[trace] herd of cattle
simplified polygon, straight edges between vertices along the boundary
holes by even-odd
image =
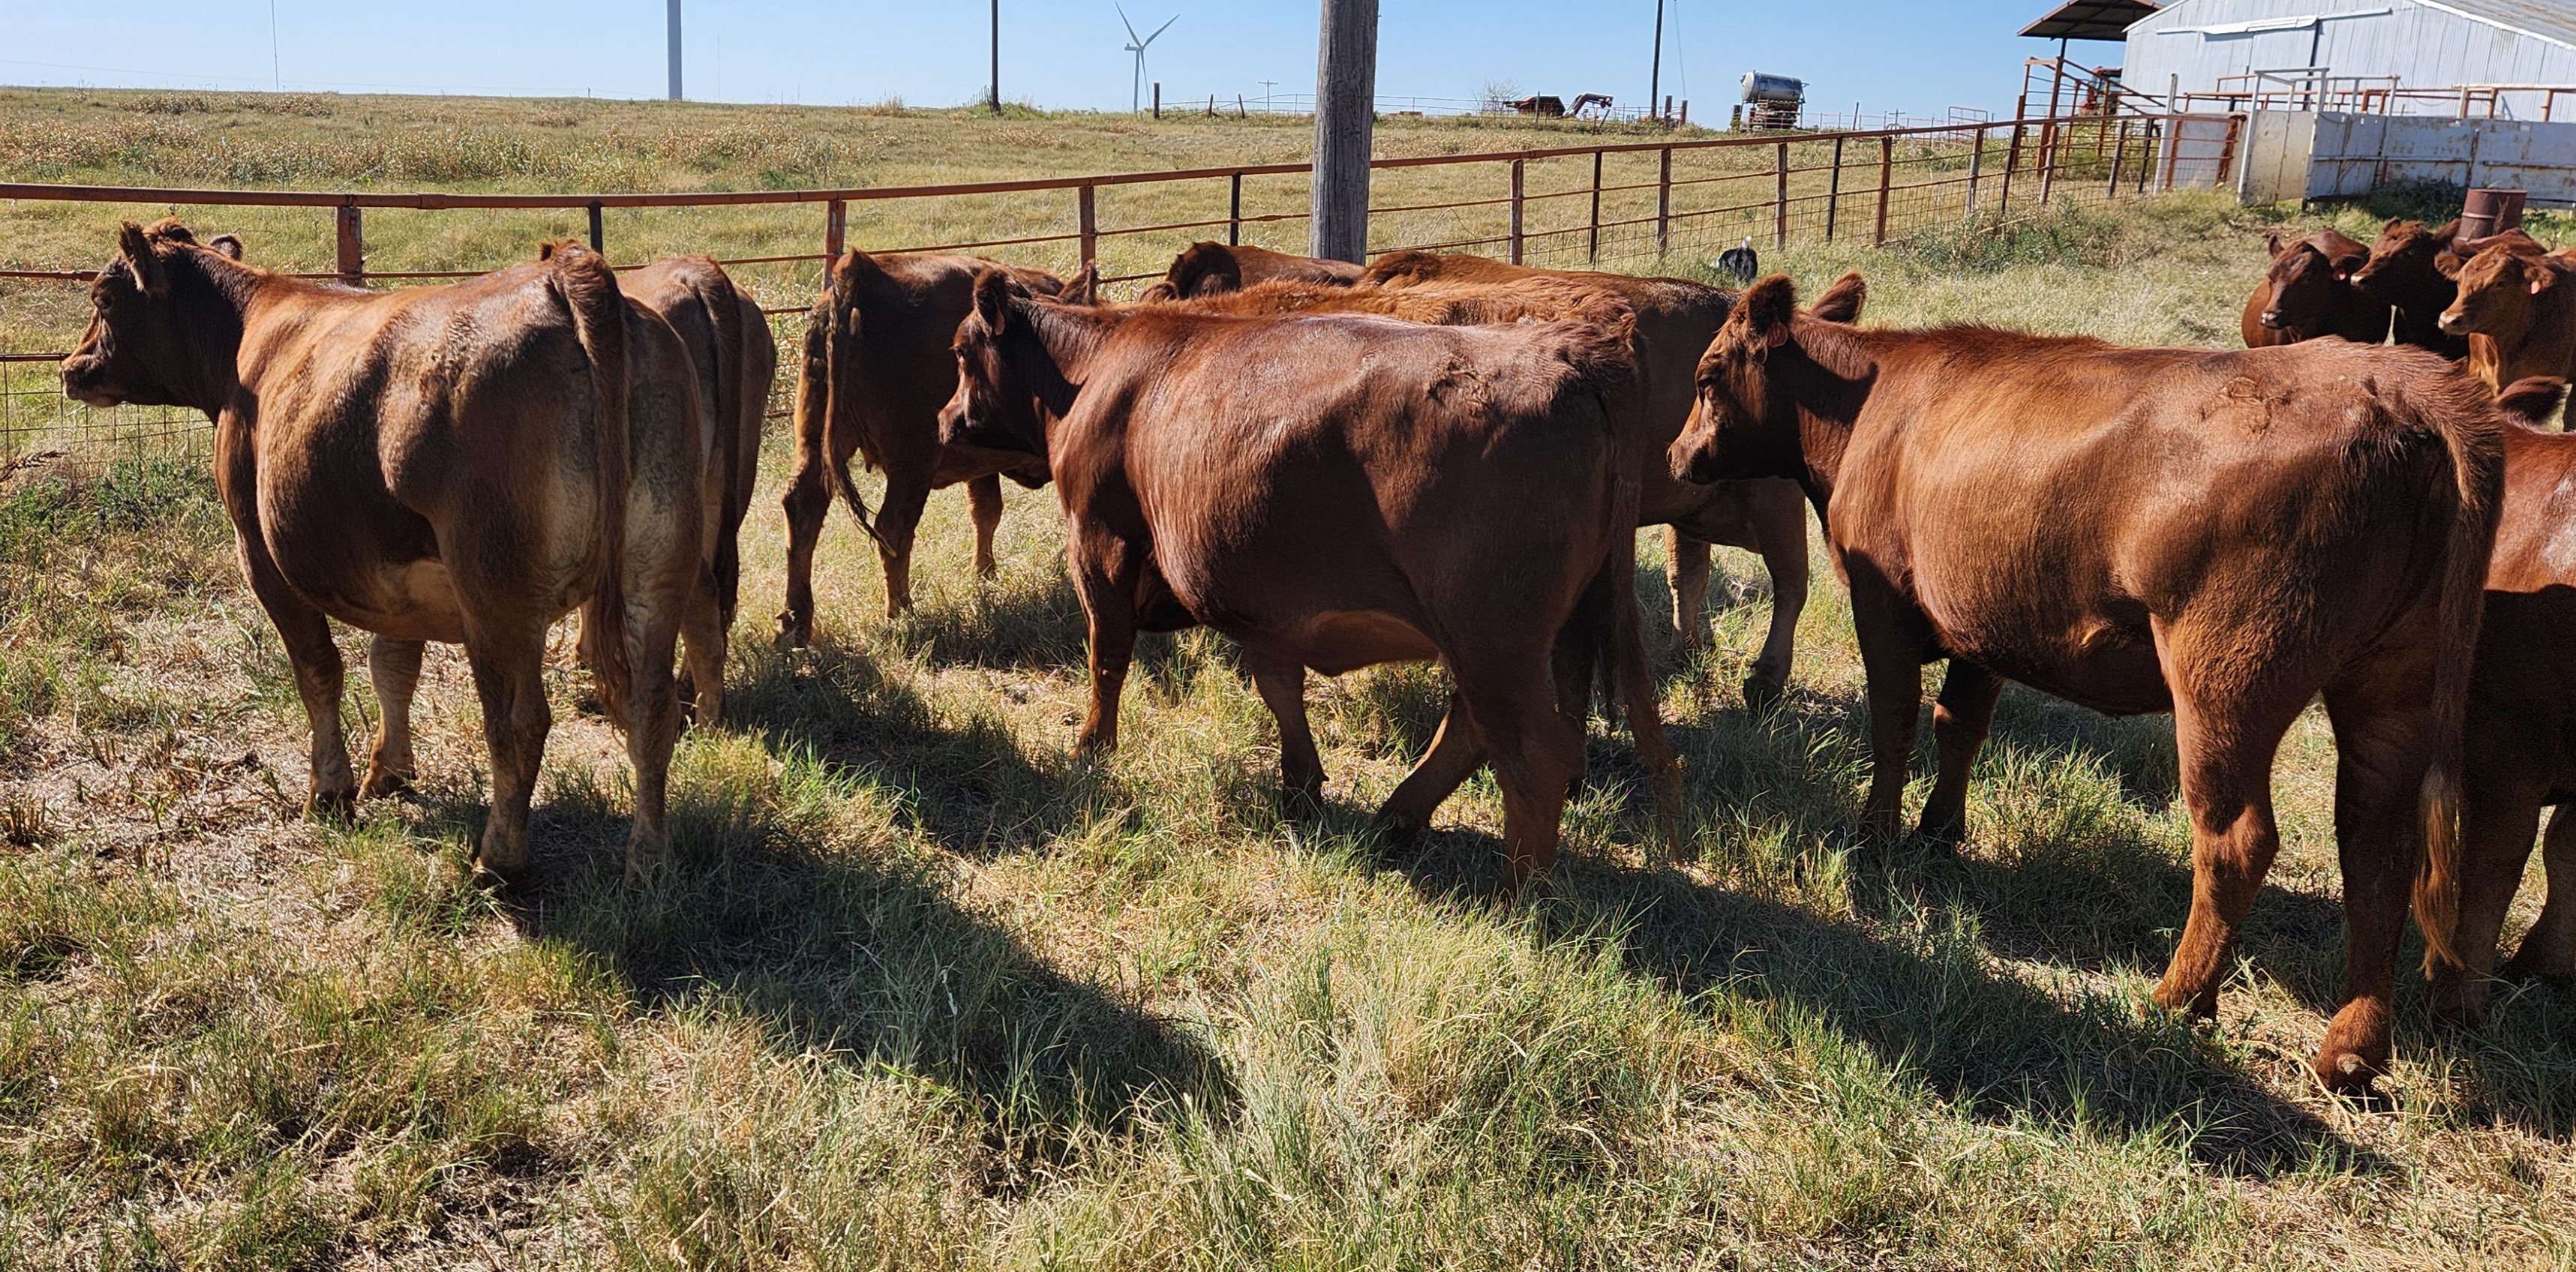
[[[1669,837],[1680,832],[1682,782],[1661,726],[1634,595],[1635,528],[1666,525],[1679,641],[1701,644],[1712,543],[1759,551],[1772,573],[1773,621],[1743,694],[1758,709],[1784,693],[1807,584],[1806,506],[1814,506],[1852,601],[1871,709],[1870,830],[1897,831],[1927,663],[1947,661],[1933,716],[1939,767],[1917,833],[1954,843],[1965,830],[1968,779],[2007,677],[2106,713],[2172,712],[2194,853],[2191,911],[2157,1001],[2212,1013],[2230,945],[2278,848],[2270,769],[2292,720],[2321,696],[2337,739],[2336,823],[2349,928],[2346,996],[2312,1065],[2330,1087],[2364,1090],[2388,1064],[2398,943],[2412,909],[2445,1018],[2481,1016],[2500,930],[2542,811],[2576,789],[2576,436],[2545,431],[2576,349],[2576,259],[2514,234],[2470,244],[2408,221],[2370,249],[2331,231],[2284,244],[2244,314],[2248,352],[2136,348],[1978,327],[1863,329],[1856,273],[1802,306],[1785,276],[1733,292],[1677,280],[1523,268],[1470,257],[1399,253],[1362,266],[1200,243],[1137,303],[1103,303],[1094,283],[959,256],[845,254],[807,316],[796,400],[783,642],[810,640],[818,530],[837,491],[879,548],[890,614],[910,607],[910,548],[929,491],[965,483],[986,574],[1004,478],[1058,488],[1090,645],[1085,751],[1112,749],[1135,635],[1204,625],[1227,634],[1279,727],[1285,793],[1311,802],[1325,781],[1302,705],[1305,673],[1436,658],[1455,686],[1432,745],[1379,814],[1411,830],[1483,765],[1502,789],[1512,888],[1550,869],[1597,677],[1621,702]],[[620,272],[577,244],[459,285],[381,292],[299,280],[246,264],[239,239],[129,224],[91,289],[96,317],[61,377],[80,401],[191,406],[216,421],[216,476],[249,584],[284,638],[311,727],[311,806],[326,811],[400,789],[415,773],[407,717],[425,640],[463,643],[482,705],[494,787],[477,859],[502,879],[526,869],[528,810],[550,721],[541,675],[549,625],[579,608],[583,651],[636,770],[629,876],[652,870],[665,850],[666,773],[683,706],[714,722],[775,347],[758,309],[703,257]],[[2505,975],[2576,974],[2576,821],[2560,816],[2546,837],[2550,900]],[[366,629],[382,723],[361,785],[341,735],[342,666],[325,618]],[[857,458],[886,477],[872,515],[850,473]]]

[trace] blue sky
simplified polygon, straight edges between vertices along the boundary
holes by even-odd
[[[281,78],[286,89],[661,96],[664,72],[664,0],[443,0],[276,0],[273,51],[269,0],[199,0],[192,4],[0,0],[0,83],[261,89]],[[1722,117],[1740,73],[1753,68],[1807,78],[1813,108],[1937,114],[1951,104],[2008,109],[2022,58],[2053,51],[2053,44],[2011,35],[2052,5],[2050,0],[1669,0],[1664,87],[1694,99],[1694,118]],[[986,80],[987,0],[685,0],[686,83],[691,98],[836,104],[898,98],[925,106],[975,98]],[[1646,95],[1655,0],[1381,0],[1380,94],[1472,98],[1491,82],[1562,95],[1604,91],[1631,105]],[[1316,0],[1135,0],[1126,7],[1142,31],[1179,17],[1151,49],[1149,68],[1171,101],[1264,92],[1310,92],[1316,56]],[[1002,0],[1004,94],[1050,107],[1125,109],[1132,67],[1113,0]],[[2077,57],[2116,64],[2118,45],[2075,45]]]

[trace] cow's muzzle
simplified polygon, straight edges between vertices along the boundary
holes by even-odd
[[[65,395],[92,407],[105,408],[119,405],[121,400],[105,382],[105,360],[96,356],[76,353],[62,360],[58,367]]]
[[[2458,334],[2465,316],[2453,311],[2446,311],[2437,317],[2437,325],[2439,329],[2447,333]]]
[[[2276,310],[2267,310],[2258,315],[2258,324],[2267,329],[2278,330],[2284,328],[2287,324],[2284,315]]]

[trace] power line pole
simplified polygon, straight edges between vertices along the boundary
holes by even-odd
[[[683,100],[682,73],[682,23],[681,14],[682,0],[668,0],[668,99],[674,101]]]
[[[1378,0],[1321,0],[1320,42],[1315,115],[1315,136],[1310,227],[1310,255],[1362,264],[1366,256],[1378,14]]]
[[[1653,52],[1653,65],[1650,77],[1650,91],[1647,103],[1647,115],[1654,116],[1660,101],[1660,54],[1663,31],[1665,0],[1657,0]]]
[[[991,20],[990,24],[991,46],[990,109],[997,116],[1003,113],[999,88],[999,0],[991,0]]]

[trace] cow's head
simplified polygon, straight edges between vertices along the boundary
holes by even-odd
[[[1808,475],[1802,442],[1803,412],[1819,406],[1832,413],[1857,404],[1835,388],[1850,386],[1847,376],[1819,365],[1805,344],[1818,339],[1838,343],[1849,334],[1826,324],[1856,320],[1865,298],[1865,283],[1853,272],[1830,287],[1811,314],[1798,314],[1794,286],[1786,275],[1772,275],[1742,293],[1697,365],[1695,406],[1685,428],[1666,453],[1671,473],[1678,479],[1696,482]]]
[[[1047,406],[1064,388],[1032,326],[1035,319],[1023,303],[1026,295],[1001,269],[985,269],[975,276],[973,309],[958,328],[953,346],[959,372],[957,390],[938,415],[942,444],[1047,456]]]
[[[2566,284],[2558,267],[2545,259],[2540,245],[2525,238],[2498,238],[2484,239],[2476,252],[2464,261],[2456,254],[2446,253],[2440,259],[2444,270],[2458,284],[2458,297],[2440,316],[2438,324],[2443,331],[2456,335],[2479,334],[2504,338],[2526,329],[2534,300]]]
[[[2459,224],[2456,219],[2438,228],[2427,227],[2423,221],[2392,218],[2370,250],[2367,261],[2349,275],[2353,286],[2372,298],[2393,302],[2407,299],[2403,292],[2408,284],[2439,279],[2438,259],[2454,242]]]
[[[2330,331],[2329,313],[2336,289],[2347,284],[2350,273],[2367,258],[2331,256],[2308,239],[2285,243],[2277,232],[2266,237],[2273,258],[2264,282],[2269,292],[2257,318],[2264,328],[2288,332],[2294,340],[2311,339]]]
[[[237,265],[243,251],[238,237],[223,234],[202,245],[176,220],[165,220],[147,229],[127,221],[121,227],[118,254],[95,275],[89,292],[94,314],[79,347],[59,364],[66,395],[98,408],[121,404],[194,406],[212,412],[229,396],[241,332],[240,292],[248,277]]]

